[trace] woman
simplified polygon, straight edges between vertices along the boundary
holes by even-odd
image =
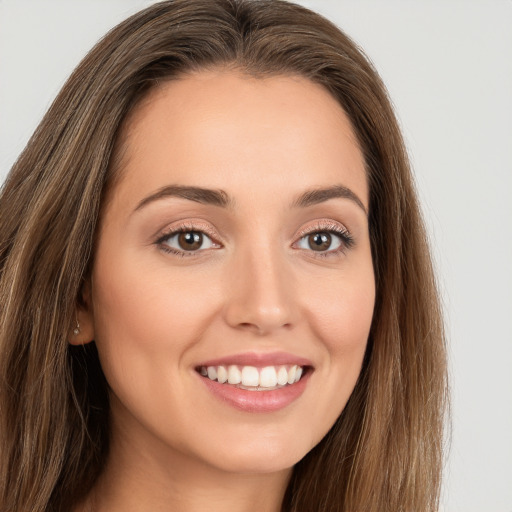
[[[9,175],[1,194],[1,440],[2,510],[208,510],[329,511],[436,510],[439,495],[442,425],[446,386],[444,345],[438,300],[426,240],[402,139],[385,90],[372,66],[350,40],[327,20],[299,6],[279,1],[180,0],[152,5],[116,27],[96,46],[73,73]]]

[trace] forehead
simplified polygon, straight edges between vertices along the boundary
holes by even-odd
[[[367,206],[367,186],[363,158],[350,121],[336,99],[323,87],[303,77],[291,76],[252,77],[237,71],[211,70],[194,73],[164,83],[150,91],[139,103],[125,121],[118,146],[120,150],[119,169],[122,182],[130,181],[132,189],[149,191],[172,182],[215,188],[227,183],[238,189],[259,184],[266,179],[270,188],[287,185],[291,192],[294,184],[308,186],[314,185],[319,186],[339,181],[356,189]]]

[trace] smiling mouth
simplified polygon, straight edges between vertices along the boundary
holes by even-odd
[[[195,369],[202,376],[212,381],[250,391],[270,391],[286,387],[297,383],[308,371],[309,367],[296,365],[283,365],[259,367],[252,366],[224,365],[216,366],[201,366]]]

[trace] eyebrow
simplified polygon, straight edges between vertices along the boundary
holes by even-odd
[[[233,207],[235,202],[225,191],[218,189],[211,189],[192,186],[170,185],[162,188],[142,200],[135,209],[136,211],[155,201],[169,197],[176,197],[185,199],[203,204],[216,206],[226,208]],[[368,214],[367,210],[360,198],[350,189],[341,185],[336,185],[331,187],[321,188],[306,191],[295,199],[292,203],[292,207],[306,208],[332,199],[339,198],[349,199],[362,209],[367,216]]]
[[[162,188],[142,200],[135,209],[135,211],[139,210],[150,203],[168,197],[177,197],[204,204],[217,206],[226,208],[233,206],[233,200],[229,198],[228,194],[222,190],[209,189],[200,187],[175,185],[170,185]]]
[[[304,208],[324,202],[331,199],[340,198],[348,199],[352,201],[363,210],[366,215],[368,215],[367,209],[359,197],[349,188],[341,185],[335,185],[335,186],[324,188],[320,188],[307,191],[299,196],[292,204],[292,206]]]

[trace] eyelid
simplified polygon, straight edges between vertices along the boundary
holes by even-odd
[[[190,231],[201,232],[210,238],[216,249],[224,246],[219,240],[219,236],[216,231],[212,229],[210,225],[203,221],[187,220],[175,223],[168,226],[159,232],[156,236],[155,244],[162,250],[181,256],[198,256],[202,253],[210,250],[212,248],[201,249],[194,251],[181,251],[163,243],[168,239],[177,234]],[[315,257],[320,257],[333,256],[340,253],[343,253],[354,245],[354,240],[348,229],[342,223],[329,219],[315,220],[315,222],[304,227],[299,230],[294,237],[293,247],[305,237],[317,232],[324,232],[331,233],[340,238],[341,243],[340,247],[324,251],[316,251],[299,248],[302,250],[313,253]]]
[[[159,232],[156,236],[155,244],[162,250],[178,255],[190,257],[197,256],[208,249],[202,249],[195,251],[182,251],[171,247],[163,242],[180,233],[192,231],[196,232],[200,232],[210,238],[216,249],[222,247],[222,243],[219,241],[219,237],[216,231],[211,228],[208,224],[200,221],[186,220],[168,226]]]
[[[157,239],[163,239],[168,238],[172,235],[177,233],[191,231],[203,232],[210,237],[218,241],[219,236],[215,230],[213,230],[209,224],[199,221],[187,220],[185,221],[179,221],[164,228],[156,235]]]
[[[338,222],[331,220],[318,220],[313,224],[306,227],[300,229],[298,233],[296,234],[296,238],[301,238],[315,232],[322,232],[320,231],[329,232],[340,233],[352,238],[350,232],[345,226]]]
[[[339,248],[323,251],[317,251],[302,249],[303,250],[313,253],[315,257],[325,257],[332,256],[343,253],[354,245],[355,241],[349,230],[341,223],[328,219],[318,220],[313,224],[303,228],[296,234],[294,245],[301,241],[305,237],[314,233],[321,232],[325,232],[334,234],[341,239],[341,244]]]

